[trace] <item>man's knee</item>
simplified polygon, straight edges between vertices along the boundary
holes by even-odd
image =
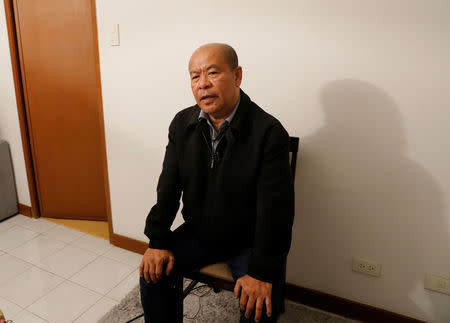
[[[154,283],[150,280],[148,283],[143,276],[141,276],[139,281],[140,287],[140,291],[142,296],[146,296],[150,292],[160,285],[160,281],[159,283]]]
[[[179,275],[173,274],[169,275],[171,276],[164,276],[156,282],[151,281],[153,280],[146,281],[144,277],[145,276],[140,276],[140,281],[139,279],[140,287],[143,288],[152,288],[162,286],[166,286],[175,287],[176,284],[179,283]]]

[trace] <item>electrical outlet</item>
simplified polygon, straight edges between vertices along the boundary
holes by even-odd
[[[443,293],[448,294],[450,295],[450,279],[430,274],[427,274],[426,278],[425,276],[424,287],[427,289]]]
[[[381,274],[381,264],[371,260],[369,260],[354,256],[352,260],[352,269],[353,271],[373,276],[379,277]]]

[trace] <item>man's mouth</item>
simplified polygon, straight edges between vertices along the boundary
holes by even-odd
[[[206,96],[201,96],[200,101],[207,101],[207,102],[212,100],[213,99],[217,97],[216,95],[204,95]]]

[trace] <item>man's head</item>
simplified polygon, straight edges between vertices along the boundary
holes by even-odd
[[[234,50],[231,46],[224,44],[213,43],[201,46],[192,54],[189,64],[189,70],[191,81],[191,88],[195,99],[200,108],[206,113],[211,115],[215,118],[223,118],[228,116],[232,111],[239,97],[239,90],[242,78],[242,69],[238,64],[238,59]]]

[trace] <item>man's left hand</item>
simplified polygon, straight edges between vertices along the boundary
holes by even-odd
[[[248,275],[245,275],[237,280],[234,290],[235,297],[238,298],[240,293],[240,308],[243,313],[245,310],[245,317],[248,318],[251,316],[253,309],[255,309],[255,322],[259,322],[262,314],[263,305],[265,302],[267,311],[267,316],[270,317],[272,313],[271,295],[272,291],[272,284],[267,282],[261,281],[252,277]]]

